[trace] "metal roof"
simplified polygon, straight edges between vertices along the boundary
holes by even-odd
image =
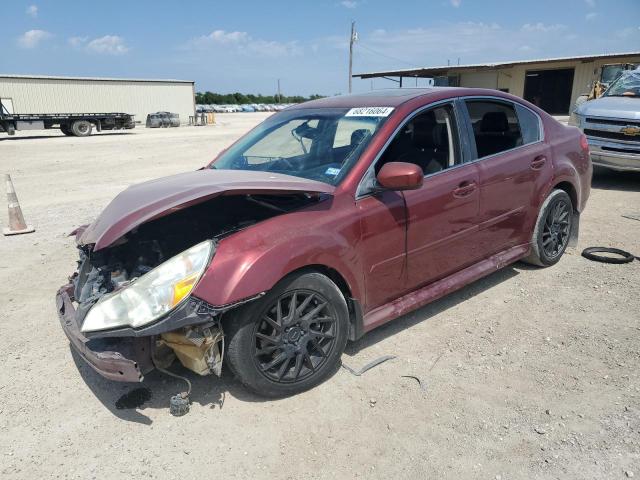
[[[15,79],[31,79],[54,80],[86,81],[97,81],[120,82],[143,82],[166,83],[183,83],[194,84],[195,82],[191,80],[167,79],[147,79],[125,78],[97,77],[82,77],[60,76],[34,75],[0,74],[0,79],[4,78]]]
[[[558,57],[552,58],[498,62],[458,65],[453,65],[426,67],[419,67],[408,69],[404,69],[384,71],[359,73],[353,75],[353,77],[366,78],[389,76],[405,76],[407,77],[440,75],[450,71],[477,69],[506,68],[517,65],[522,65],[540,63],[548,63],[572,61],[578,60],[584,62],[605,58],[611,58],[640,57],[640,52],[624,52],[620,53],[589,55],[566,57]]]

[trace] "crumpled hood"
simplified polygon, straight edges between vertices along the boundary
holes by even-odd
[[[640,120],[640,98],[626,97],[599,97],[601,98],[589,101],[582,104],[576,109],[576,113],[583,116],[587,116],[611,118],[635,120]]]
[[[78,243],[82,245],[94,244],[93,251],[105,248],[136,227],[146,222],[163,216],[221,195],[240,194],[317,193],[333,194],[334,187],[324,183],[276,173],[249,171],[204,169],[161,178],[132,186],[117,195],[107,206],[91,225],[79,234]]]

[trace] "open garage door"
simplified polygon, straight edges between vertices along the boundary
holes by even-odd
[[[567,69],[541,70],[531,70],[526,72],[524,90],[524,98],[534,104],[551,114],[562,115],[568,115],[569,113],[574,74],[574,68]]]

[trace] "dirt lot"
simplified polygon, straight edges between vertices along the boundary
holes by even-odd
[[[36,234],[0,238],[0,326],[4,334],[0,347],[0,477],[5,478],[122,478],[126,476],[162,478],[317,478],[612,479],[640,475],[640,262],[617,266],[588,262],[572,250],[556,267],[542,270],[517,264],[502,270],[446,298],[399,319],[349,346],[343,362],[357,368],[384,354],[398,356],[357,378],[343,369],[319,388],[289,399],[268,402],[248,394],[226,373],[222,379],[189,375],[194,383],[192,412],[180,419],[168,415],[168,399],[183,386],[155,372],[142,384],[150,389],[153,397],[139,409],[116,409],[116,400],[139,385],[110,383],[73,357],[55,313],[54,293],[74,268],[77,255],[72,240],[65,236],[76,226],[90,221],[116,193],[133,183],[199,167],[266,114],[220,114],[218,126],[155,130],[136,129],[132,133],[104,134],[78,139],[45,132],[0,139],[0,173],[11,172],[25,216],[37,229]],[[592,196],[582,220],[579,250],[590,245],[616,246],[640,254],[640,222],[620,217],[626,213],[640,214],[640,175],[607,174],[596,176]],[[415,381],[402,375],[417,375],[427,385],[424,392]],[[6,210],[0,213],[1,226],[6,226]]]

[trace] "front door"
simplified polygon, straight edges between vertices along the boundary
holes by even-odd
[[[408,249],[409,287],[414,289],[445,277],[472,264],[481,254],[472,240],[476,228],[476,222],[479,206],[479,174],[475,164],[464,164],[458,167],[425,178],[422,188],[418,190],[405,192],[409,217],[407,245]]]

